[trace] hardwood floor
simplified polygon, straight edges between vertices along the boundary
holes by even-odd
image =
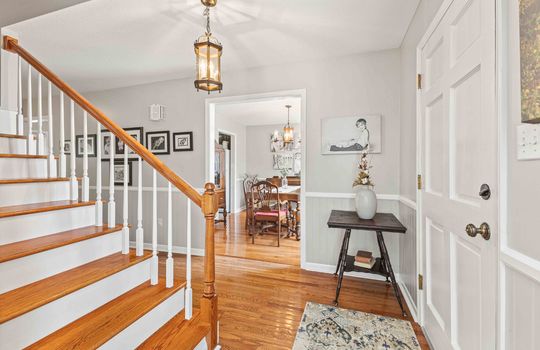
[[[281,238],[281,247],[277,247],[277,234],[273,232],[262,235],[257,235],[255,239],[255,244],[252,244],[252,240],[245,226],[245,211],[237,214],[230,214],[227,218],[227,227],[225,228],[223,223],[216,224],[216,255],[237,257],[262,261],[280,263],[297,266],[300,266],[300,242],[293,238]],[[285,227],[282,232],[287,232]]]
[[[255,349],[291,349],[306,301],[311,301],[330,305],[333,299],[336,285],[336,278],[332,275],[305,271],[296,266],[224,256],[216,256],[216,280],[220,317],[220,343],[223,349],[232,350]],[[393,294],[392,287],[384,282],[345,277],[340,298],[340,307],[393,317],[401,319],[399,306]],[[202,274],[203,262],[202,257],[194,257],[192,263],[194,298],[195,307],[199,307],[199,300],[202,293]],[[183,279],[185,275],[185,256],[175,254],[175,277]],[[416,333],[423,349],[430,349],[419,327],[411,320]],[[165,274],[165,254],[160,256],[160,274]]]

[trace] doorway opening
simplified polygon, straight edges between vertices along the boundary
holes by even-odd
[[[216,254],[290,265],[302,266],[305,247],[303,235],[305,217],[302,206],[304,193],[305,145],[302,138],[305,133],[305,90],[295,90],[260,94],[206,99],[206,168],[207,180],[215,182],[219,210],[216,220]],[[263,187],[272,191],[270,203],[272,207],[263,209],[252,201],[254,188],[249,181],[254,184],[264,182]],[[268,209],[270,213],[262,213]]]

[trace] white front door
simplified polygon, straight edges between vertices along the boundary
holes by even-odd
[[[423,86],[419,92],[420,130],[420,170],[425,184],[419,194],[421,207],[418,225],[422,231],[424,286],[422,297],[423,324],[427,335],[435,349],[496,349],[496,291],[498,216],[498,160],[495,69],[495,0],[455,0],[445,2],[445,8],[441,10],[438,23],[432,26],[419,50]],[[466,225],[472,224],[478,227],[485,222],[490,226],[491,236],[488,240],[481,236],[471,237],[466,232]],[[491,198],[483,199],[478,193],[484,183],[491,188]]]

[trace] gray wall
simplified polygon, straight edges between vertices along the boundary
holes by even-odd
[[[383,117],[383,153],[373,156],[373,175],[377,185],[376,192],[383,194],[398,194],[399,132],[399,79],[400,72],[399,49],[345,57],[322,61],[307,62],[224,73],[225,96],[305,88],[307,92],[307,134],[304,138],[307,155],[306,183],[308,192],[352,193],[351,185],[356,171],[357,155],[335,156],[322,156],[320,150],[320,127],[322,118],[355,115],[366,113],[380,113]],[[145,131],[157,130],[194,131],[194,151],[161,156],[164,162],[196,187],[202,187],[204,183],[204,101],[209,95],[195,92],[190,79],[161,82],[105,91],[84,93],[87,98],[123,127],[144,126]],[[307,261],[323,261],[334,264],[339,248],[328,249],[324,242],[324,225],[310,228],[308,243]],[[147,120],[147,106],[153,103],[159,103],[167,106],[167,117],[165,121],[156,123]],[[318,208],[310,204],[310,198],[306,204],[308,218],[328,217],[330,208]],[[146,169],[145,186],[150,180],[150,169]],[[391,251],[397,252],[397,247]]]
[[[282,131],[284,125],[282,124],[272,125],[250,126],[247,127],[247,144],[248,146],[246,152],[246,172],[251,175],[257,175],[261,178],[271,177],[275,175],[281,176],[280,171],[273,169],[273,155],[275,154],[270,151],[270,136],[275,130]],[[300,124],[291,124],[296,130],[300,131]]]

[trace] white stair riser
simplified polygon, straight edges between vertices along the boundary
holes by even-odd
[[[0,185],[0,206],[7,206],[29,204],[43,202],[66,200],[70,200],[70,185],[69,181],[56,181],[54,182],[36,182],[28,183],[8,184]]]
[[[17,132],[17,112],[15,111],[11,111],[3,109],[0,109],[0,133],[9,134],[16,134]]]
[[[183,288],[171,296],[121,332],[107,342],[98,349],[102,350],[134,349],[161,327],[184,308],[184,288]]]
[[[125,293],[148,280],[150,276],[150,268],[149,259],[140,263],[54,301],[0,325],[1,350],[21,349],[33,343],[101,306]]]
[[[122,232],[119,231],[54,249],[31,255],[21,258],[5,262],[0,264],[0,280],[4,282],[0,286],[0,294],[68,270],[121,251],[122,247]]]
[[[33,178],[48,178],[48,159],[20,158],[0,158],[0,179],[10,179]],[[54,160],[55,166],[56,168],[56,160]]]
[[[24,215],[13,216],[13,217],[0,218],[0,244],[6,244],[43,236],[82,227],[95,225],[95,205],[78,207]]]
[[[26,144],[26,140],[23,139],[13,138],[0,137],[0,154],[25,154],[27,153]]]

